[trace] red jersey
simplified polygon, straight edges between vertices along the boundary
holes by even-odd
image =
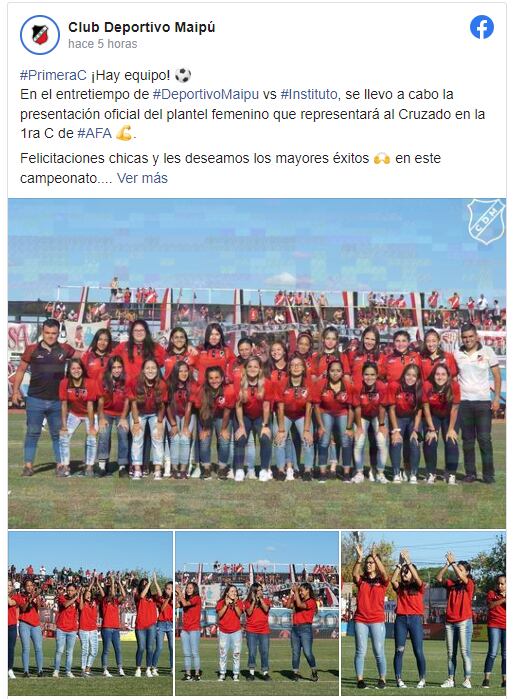
[[[158,612],[156,601],[152,596],[142,597],[136,596],[135,600],[136,602],[136,616],[135,629],[145,629],[153,625],[157,622]]]
[[[116,598],[110,600],[106,597],[101,600],[102,620],[102,628],[119,629],[120,627],[119,609],[120,601]]]
[[[97,631],[98,602],[95,599],[90,602],[84,602],[82,610],[79,610],[79,630],[88,631]]]
[[[160,597],[157,599],[158,609],[158,621],[167,622],[173,622],[173,614],[172,599],[168,599],[168,604],[164,605],[167,599],[168,598]]]
[[[295,625],[308,624],[312,624],[318,608],[316,602],[313,598],[309,598],[305,601],[306,609],[298,609],[294,604],[293,611],[292,624]]]
[[[415,590],[410,590],[400,586],[397,591],[397,600],[396,615],[424,615],[424,597],[425,585],[423,582],[421,587]]]
[[[459,309],[460,305],[460,299],[459,295],[453,295],[452,297],[448,299],[449,305],[451,309],[455,310]]]
[[[232,366],[235,360],[235,355],[230,347],[226,346],[222,348],[205,349],[202,347],[197,348],[199,352],[197,359],[197,363],[198,375],[197,380],[200,385],[204,382],[205,373],[208,368],[216,366],[221,368],[225,374],[226,381],[230,378]]]
[[[382,381],[376,381],[373,387],[369,388],[363,384],[358,388],[354,387],[353,402],[354,407],[361,407],[361,416],[367,420],[378,417],[379,413],[379,406],[387,406],[387,387]]]
[[[382,362],[380,373],[381,376],[385,377],[387,382],[394,381],[399,381],[406,366],[414,364],[421,368],[421,361],[419,352],[409,351],[402,355],[395,351],[392,354],[385,357]]]
[[[389,579],[384,580],[377,578],[369,582],[361,576],[357,584],[358,589],[357,598],[357,606],[354,618],[355,622],[360,622],[368,624],[375,623],[384,623],[385,619],[384,604],[385,595],[389,584]]]
[[[182,625],[183,631],[200,631],[201,627],[201,621],[202,603],[199,595],[195,595],[189,599],[190,605],[186,607],[183,607]]]
[[[438,293],[435,293],[430,295],[428,299],[428,303],[429,307],[433,309],[437,308],[439,295]]]
[[[186,363],[190,368],[190,370],[196,369],[198,360],[198,356],[191,353],[186,350],[180,354],[172,353],[166,355],[164,362],[164,378],[167,379],[172,372],[175,366],[178,361],[182,361]]]
[[[316,376],[316,364],[317,364],[315,360],[314,355],[305,354],[301,354],[295,351],[291,358],[298,357],[304,360],[306,367],[308,376]]]
[[[239,631],[241,628],[241,622],[240,618],[234,609],[229,606],[224,614],[218,621],[218,626],[220,631],[227,634],[233,633]],[[219,600],[216,606],[217,615],[225,604],[225,600]],[[240,600],[236,600],[235,605],[243,613],[243,604]]]
[[[127,396],[127,389],[126,384],[122,385],[113,378],[113,388],[110,392],[103,386],[103,378],[100,378],[97,385],[97,394],[100,399],[101,396],[104,400],[104,413],[110,416],[117,417],[122,414]]]
[[[173,396],[174,405],[173,413],[175,417],[184,417],[188,403],[196,404],[199,387],[197,383],[190,379],[188,386],[179,382]],[[172,400],[172,396],[169,394],[168,400],[171,405]]]
[[[8,626],[15,625],[17,624],[18,616],[17,612],[18,606],[18,602],[14,599],[14,595],[10,598],[13,599],[16,603],[16,605],[13,605],[9,606],[8,604]]]
[[[135,345],[133,349],[133,358],[130,362],[128,350],[128,342],[121,342],[113,351],[111,356],[118,356],[122,358],[124,365],[127,380],[136,379],[141,372],[142,367],[145,360],[143,349],[143,345]],[[159,344],[154,342],[153,352],[153,356],[149,357],[155,360],[159,367],[163,367],[166,356],[166,350]]]
[[[504,603],[488,610],[487,623],[488,627],[506,629],[506,600]],[[490,590],[487,594],[487,603],[499,600],[505,598],[494,590]]]
[[[381,377],[384,370],[385,355],[380,351],[378,355],[374,352],[359,353],[358,351],[348,353],[348,359],[350,367],[350,372],[352,376],[352,380],[355,387],[361,386],[362,380],[362,373],[364,364],[368,362],[372,362],[376,364],[378,368],[378,373]]]
[[[32,626],[39,626],[40,623],[38,607],[36,605],[33,601],[24,613],[20,609],[27,603],[28,599],[26,595],[18,593],[19,594],[15,594],[10,598],[15,601],[20,608],[19,620]]]
[[[236,403],[236,397],[233,385],[226,385],[222,387],[222,392],[216,398],[214,404],[214,413],[213,418],[223,417],[224,410],[228,409],[232,410]],[[200,409],[201,405],[203,389],[200,389],[196,396],[195,401],[196,407]]]
[[[458,369],[453,355],[445,351],[440,357],[440,355],[433,359],[421,355],[421,361],[422,377],[424,381],[427,381],[435,366],[442,365],[446,365],[451,374],[452,378],[456,377],[458,373]]]
[[[414,391],[404,390],[399,382],[394,381],[388,384],[386,403],[395,407],[395,412],[398,417],[413,417],[416,413],[420,406],[417,403],[416,393]]]
[[[89,349],[81,356],[81,362],[86,372],[89,379],[100,380],[105,370],[110,357],[107,354],[102,356],[97,355],[93,350]]]
[[[62,595],[57,598],[58,611],[56,619],[56,627],[65,632],[78,631],[78,611],[79,603],[76,601],[71,604],[67,607],[64,606],[70,600],[63,595]]]
[[[435,390],[430,382],[426,381],[423,385],[422,396],[423,403],[429,403],[431,413],[441,418],[448,417],[451,411],[452,405],[459,405],[461,399],[461,395],[459,383],[456,381],[452,381],[451,384],[452,400],[448,401],[446,393],[437,391]]]
[[[450,579],[445,580],[444,585],[447,590],[447,598],[446,619],[447,623],[457,623],[472,618],[472,601],[475,585],[473,580],[469,578],[465,586],[458,581],[454,581]]]
[[[256,605],[252,613],[250,615],[248,610],[251,608],[251,602],[247,600],[244,603],[244,607],[246,614],[246,631],[249,633],[264,634],[270,634],[269,621],[269,613],[264,612],[261,606]],[[267,598],[263,598],[264,604],[270,608],[271,604],[271,600]]]
[[[328,369],[331,363],[339,360],[343,367],[343,374],[350,374],[350,367],[348,358],[346,354],[329,353],[323,353],[320,357],[319,352],[312,354],[313,366],[312,370],[310,373],[320,379],[326,379],[328,375]]]
[[[284,414],[291,420],[296,420],[305,416],[307,403],[312,401],[314,396],[314,388],[310,381],[306,381],[305,384],[297,387],[288,386],[288,384],[283,386],[279,385],[276,390],[276,401],[284,404]]]
[[[353,390],[352,385],[349,379],[342,379],[341,384],[341,388],[337,393],[327,384],[325,380],[320,380],[314,391],[313,402],[318,403],[321,411],[324,413],[328,413],[333,416],[338,416],[347,415],[350,407],[353,401]]]
[[[69,412],[78,417],[88,417],[87,407],[88,401],[96,401],[98,396],[97,394],[98,388],[96,382],[91,379],[83,379],[81,387],[77,388],[72,386],[67,377],[61,380],[59,387],[59,400],[68,402],[68,408]]]
[[[271,374],[270,380],[271,380],[274,386],[275,390],[275,395],[277,395],[277,391],[284,388],[288,382],[288,376],[286,368],[284,369],[274,369]]]
[[[149,387],[145,385],[144,402],[140,403],[139,401],[137,404],[139,415],[151,415],[157,413],[161,406],[166,403],[168,399],[167,390],[167,385],[163,379],[158,378],[161,397],[161,403],[157,404],[155,393],[155,386]],[[127,395],[130,401],[137,401],[136,388],[137,381],[131,381],[127,387]]]
[[[240,405],[242,405],[243,414],[253,420],[262,416],[263,416],[263,403],[265,402],[273,403],[275,395],[275,385],[269,380],[265,378],[264,387],[264,392],[263,397],[259,398],[257,386],[248,386],[245,392],[246,401]],[[236,398],[239,402],[240,396],[239,382],[235,387],[237,389]]]

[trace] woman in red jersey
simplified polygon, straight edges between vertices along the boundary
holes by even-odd
[[[365,328],[362,332],[358,347],[354,350],[348,350],[347,354],[353,385],[359,389],[362,380],[364,363],[371,362],[377,364],[380,377],[382,372],[385,358],[380,349],[380,336],[378,328],[372,325]]]
[[[229,469],[229,455],[231,436],[231,414],[236,402],[233,385],[224,385],[224,372],[219,366],[208,367],[205,373],[204,382],[197,395],[196,404],[198,411],[200,451],[200,461],[203,469],[202,478],[207,479],[211,478],[211,445],[213,433],[215,432],[218,452],[218,477],[223,480],[227,478]]]
[[[275,384],[279,384],[287,380],[288,352],[286,344],[283,341],[279,340],[273,342],[270,348],[270,362],[271,366],[270,377]]]
[[[154,655],[152,663],[153,671],[153,676],[158,676],[158,664],[163,645],[164,638],[166,635],[169,652],[169,657],[170,671],[172,671],[173,665],[173,581],[168,581],[165,585],[162,594],[157,598],[158,616],[156,631],[156,643]]]
[[[446,588],[447,594],[446,622],[445,626],[448,663],[448,678],[440,687],[447,688],[455,688],[455,678],[458,646],[460,647],[464,670],[464,681],[462,686],[467,689],[471,688],[472,665],[471,644],[473,628],[472,613],[472,602],[474,594],[475,584],[471,576],[471,567],[469,563],[463,560],[457,562],[453,553],[449,551],[446,555],[446,563],[438,573],[435,580]],[[450,568],[456,577],[450,578],[443,577]]]
[[[388,453],[388,429],[386,423],[387,386],[382,382],[378,380],[378,366],[373,362],[366,361],[362,366],[362,377],[359,383],[354,383],[353,399],[355,431],[354,438],[354,457],[356,473],[352,481],[359,482],[364,480],[363,472],[365,443],[367,434],[370,435],[369,428],[372,427],[377,449],[376,476],[372,475],[371,479],[383,484],[388,483],[384,471],[386,465]],[[372,465],[369,470],[372,472]]]
[[[237,344],[238,353],[231,367],[231,373],[229,378],[232,383],[238,383],[242,375],[244,366],[247,360],[251,358],[253,354],[254,344],[249,338],[241,338]]]
[[[157,363],[154,359],[146,359],[143,365],[141,372],[137,378],[128,383],[127,392],[131,408],[131,429],[133,437],[132,448],[133,480],[141,479],[142,473],[144,438],[146,424],[149,424],[152,446],[152,459],[154,466],[154,480],[161,480],[161,474],[163,462],[164,417],[167,399],[167,387],[165,382],[161,377]]]
[[[386,592],[390,580],[387,572],[374,545],[370,554],[363,560],[363,547],[356,543],[355,548],[357,556],[352,575],[353,581],[357,587],[357,604],[354,617],[356,650],[354,661],[358,688],[363,689],[367,687],[364,678],[364,666],[369,635],[371,639],[379,676],[376,687],[383,690],[386,685],[386,674],[387,668],[384,647],[386,634],[384,604]]]
[[[10,600],[15,602],[19,608],[19,631],[22,650],[23,677],[28,678],[29,674],[30,644],[32,642],[34,649],[38,677],[43,677],[43,639],[39,615],[39,610],[45,606],[45,600],[35,586],[31,579],[28,578],[23,581],[22,588],[22,592],[12,595]],[[9,610],[13,608],[12,605]]]
[[[189,346],[188,336],[185,330],[181,327],[174,327],[171,332],[169,342],[166,351],[166,356],[164,362],[164,375],[165,381],[169,377],[178,361],[184,361],[192,370],[196,370],[198,358],[198,351],[194,348]]]
[[[197,582],[188,582],[183,592],[178,584],[176,587],[176,605],[182,609],[182,620],[181,639],[184,661],[184,680],[188,681],[192,680],[199,681],[201,674],[199,649],[201,629],[201,623],[202,603]],[[190,673],[193,666],[194,674]]]
[[[163,367],[166,356],[165,349],[158,343],[154,342],[147,322],[138,318],[133,322],[129,328],[129,340],[121,343],[115,348],[112,354],[118,356],[122,357],[128,381],[134,381],[140,375],[144,362],[149,359],[153,359],[159,367]]]
[[[495,589],[488,591],[486,600],[488,607],[487,627],[488,629],[488,653],[485,661],[483,687],[490,687],[490,678],[493,667],[498,651],[500,644],[501,650],[501,668],[502,678],[501,687],[506,687],[506,576],[502,574],[497,576]]]
[[[409,449],[410,483],[416,485],[420,456],[419,434],[422,411],[422,386],[421,371],[417,364],[408,364],[404,369],[399,381],[392,381],[388,383],[387,395],[390,429],[390,455],[393,471],[393,483],[402,483],[401,472],[401,459],[404,443]]]
[[[97,623],[99,607],[99,603],[97,598],[93,596],[93,588],[98,586],[98,579],[92,578],[89,585],[86,589],[81,589],[79,595],[79,629],[78,633],[81,644],[81,665],[82,675],[86,677],[90,676],[92,667],[98,652],[98,632]]]
[[[454,381],[450,370],[446,364],[436,364],[428,379],[423,385],[422,396],[425,438],[423,448],[427,474],[427,482],[431,484],[436,481],[438,437],[441,430],[445,448],[445,469],[448,485],[455,485],[459,458],[459,450],[457,434],[457,422],[461,396],[459,383]]]
[[[276,451],[278,475],[279,480],[293,480],[293,444],[289,450],[287,440],[294,425],[302,441],[304,454],[304,469],[303,480],[310,481],[312,477],[311,473],[314,457],[312,423],[311,419],[314,390],[311,382],[307,377],[307,366],[304,360],[298,356],[294,356],[290,361],[288,367],[288,379],[284,387],[279,386],[276,393],[277,407],[278,429],[276,437]]]
[[[311,584],[304,582],[299,585],[294,583],[291,589],[291,594],[283,604],[293,610],[291,637],[293,681],[299,681],[301,652],[303,652],[311,671],[313,681],[318,681],[318,676],[316,660],[312,650],[313,642],[313,621],[318,609],[314,592]]]
[[[254,680],[255,674],[257,653],[259,649],[261,665],[261,672],[264,680],[269,682],[269,657],[270,631],[268,619],[269,611],[272,603],[271,600],[265,597],[263,588],[260,583],[254,583],[250,586],[247,598],[244,603],[244,608],[246,616],[246,622],[245,626],[248,651],[248,657],[249,681]]]
[[[9,578],[8,583],[8,679],[16,679],[13,671],[15,650],[17,635],[18,614],[19,604],[13,596],[14,594],[14,587],[12,582]]]
[[[157,600],[163,595],[157,581],[156,573],[154,571],[152,579],[142,578],[139,582],[134,595],[136,610],[135,630],[137,643],[135,677],[142,677],[141,667],[143,656],[146,650],[146,657],[147,665],[145,673],[146,677],[154,677],[156,669],[153,665],[153,661],[156,642],[156,636],[158,612]],[[149,594],[153,583],[155,590],[155,595]]]
[[[458,371],[454,356],[448,352],[444,352],[440,345],[440,336],[436,330],[430,329],[424,335],[423,347],[420,354],[421,365],[423,380],[427,381],[437,365],[444,364],[448,367],[450,374],[453,379],[457,378]]]
[[[200,386],[204,383],[205,375],[208,368],[216,366],[222,369],[224,377],[224,381],[228,382],[231,375],[232,366],[235,360],[235,355],[231,348],[226,344],[223,330],[221,325],[217,322],[208,324],[205,332],[204,343],[197,348],[199,353],[197,362],[198,374],[197,380]]]
[[[256,435],[260,443],[260,467],[259,480],[268,481],[272,449],[272,434],[270,426],[271,418],[271,408],[274,398],[274,384],[264,376],[263,364],[258,357],[252,357],[245,362],[237,389],[234,425],[235,453],[235,481],[242,481],[244,477],[244,470],[245,450],[249,440],[253,441]]]
[[[104,328],[97,331],[94,336],[88,349],[81,357],[82,362],[88,377],[97,381],[101,378],[107,366],[108,362],[113,346],[112,334],[108,328]]]
[[[98,401],[98,424],[99,428],[98,439],[98,467],[101,475],[108,473],[108,464],[111,447],[111,441],[112,427],[116,426],[118,447],[117,460],[120,477],[128,475],[127,467],[129,462],[129,424],[127,419],[129,411],[129,401],[127,391],[126,378],[123,360],[118,356],[113,356],[108,361],[104,372],[98,381],[97,387]]]
[[[388,383],[394,381],[399,381],[402,374],[406,367],[413,364],[420,368],[421,362],[419,353],[409,348],[410,342],[410,337],[408,332],[404,330],[399,330],[394,333],[393,339],[394,351],[383,360],[381,375],[385,377]]]
[[[167,419],[167,431],[168,435],[165,439],[165,469],[164,476],[169,477],[173,472],[174,477],[185,479],[188,475],[191,445],[196,426],[196,415],[193,407],[198,391],[198,386],[192,376],[192,369],[185,361],[179,360],[168,377],[167,384],[168,403],[166,411]],[[167,464],[166,453],[168,449],[169,461]]]
[[[327,326],[322,333],[321,337],[322,343],[320,350],[313,355],[314,364],[313,369],[313,374],[317,379],[322,380],[327,379],[329,366],[336,360],[342,364],[345,375],[350,376],[350,368],[348,358],[346,354],[341,354],[338,349],[339,339],[339,334],[337,329],[332,326]]]
[[[423,628],[424,618],[424,596],[425,586],[420,577],[416,567],[411,561],[409,551],[405,549],[400,553],[399,562],[395,567],[391,582],[392,586],[397,595],[396,619],[394,629],[395,645],[394,668],[397,686],[405,690],[406,686],[402,679],[402,668],[404,652],[408,634],[410,638],[416,660],[419,678],[417,689],[425,688],[426,664],[423,647],[424,632]]]
[[[70,456],[70,443],[72,435],[81,424],[85,423],[86,435],[85,461],[86,468],[82,475],[93,477],[96,454],[96,445],[97,425],[94,410],[94,405],[97,398],[97,386],[96,382],[88,378],[80,359],[73,358],[70,361],[65,378],[61,380],[59,387],[59,398],[61,402],[61,426],[59,442],[64,473],[69,476]]]
[[[103,675],[106,677],[111,677],[108,667],[108,661],[110,645],[113,645],[118,672],[119,676],[125,676],[122,663],[122,656],[120,638],[120,617],[119,608],[125,599],[126,594],[120,580],[111,575],[106,587],[99,586],[99,591],[101,600],[100,606],[102,621],[101,629],[102,647],[102,661]]]
[[[292,357],[298,357],[304,361],[306,365],[307,373],[309,377],[316,374],[315,367],[315,360],[313,356],[313,338],[311,333],[307,331],[300,332],[297,338],[296,347]]]
[[[231,368],[231,374],[228,380],[234,384],[235,394],[238,395],[240,391],[241,380],[244,370],[245,363],[253,356],[255,345],[249,338],[241,338],[237,344],[238,354]],[[252,433],[246,444],[245,450],[243,455],[244,463],[247,467],[247,472],[249,479],[255,478],[256,446],[255,437]],[[243,469],[237,469],[235,461],[235,450],[236,444],[231,442],[229,461],[234,460],[235,466],[235,480],[244,481],[245,474]]]
[[[239,594],[237,588],[233,585],[228,585],[225,589],[221,597],[216,606],[216,611],[218,618],[218,639],[219,661],[219,681],[224,681],[226,676],[227,668],[227,658],[232,650],[232,677],[235,682],[239,682],[241,647],[242,639],[241,618],[244,612],[243,604],[239,598]]]
[[[56,601],[58,609],[56,620],[56,647],[53,677],[58,679],[60,668],[62,655],[66,648],[65,671],[68,678],[75,678],[72,672],[73,650],[77,638],[78,624],[78,613],[80,592],[73,583],[69,583],[66,587],[66,591],[64,595],[58,596]]]

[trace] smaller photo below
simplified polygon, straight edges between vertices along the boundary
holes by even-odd
[[[341,548],[342,602],[341,640],[341,695],[364,696],[378,692],[389,695],[506,695],[506,540],[504,531],[465,530],[461,531],[376,530],[342,532]]]
[[[339,692],[339,532],[325,531],[229,531],[175,532],[176,673],[175,694],[181,696],[192,695],[245,696],[324,695],[337,696]]]
[[[8,687],[10,695],[91,696],[172,696],[173,642],[173,532],[111,531],[9,532],[8,605]]]

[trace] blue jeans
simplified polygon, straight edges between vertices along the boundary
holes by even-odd
[[[34,647],[37,671],[40,672],[43,668],[43,647],[42,649],[43,640],[41,628],[39,625],[33,626],[20,620],[19,625],[19,632],[22,648],[22,656],[23,672],[29,672],[29,666],[30,644],[31,640]]]
[[[260,468],[268,470],[271,461],[272,449],[272,445],[271,438],[265,435],[260,436],[263,423],[262,416],[252,419],[244,415],[243,419],[246,435],[235,441],[234,460],[234,468],[243,468],[245,461],[245,453],[247,445],[254,442],[254,433],[258,436],[260,443]],[[234,420],[233,428],[235,433],[239,427],[238,421]]]
[[[276,455],[277,467],[282,470],[284,469],[287,459],[287,454],[288,438],[294,424],[301,438],[304,452],[304,466],[306,471],[310,471],[312,469],[314,458],[314,449],[313,444],[309,445],[303,440],[304,426],[305,419],[302,417],[295,420],[291,420],[286,416],[284,417],[285,433],[285,441],[276,447]],[[293,465],[293,461],[287,461]]]
[[[266,673],[269,669],[269,656],[270,634],[262,634],[247,632],[246,636],[247,640],[248,654],[248,669],[256,669],[256,659],[258,648],[261,661],[261,670]]]
[[[17,624],[13,624],[8,626],[8,670],[12,670],[14,663],[15,648],[17,637]]]
[[[81,644],[81,668],[83,671],[86,667],[91,668],[98,653],[98,634],[97,630],[83,631],[85,630],[79,630],[79,637]]]
[[[373,434],[375,438],[373,446],[376,453],[376,467],[378,472],[384,471],[386,465],[388,454],[388,447],[387,440],[383,434],[379,432],[379,421],[378,417],[367,419],[363,417],[361,419],[363,432],[361,436],[355,439],[354,446],[354,458],[356,471],[363,471],[364,463],[364,453],[367,434],[370,441],[370,426],[373,430]],[[370,466],[372,467],[372,456]]]
[[[461,622],[453,623],[446,623],[445,628],[448,659],[448,673],[449,677],[454,677],[456,670],[458,643],[460,647],[465,677],[472,677],[471,645],[473,626],[472,619],[468,619]]]
[[[67,421],[67,433],[60,435],[59,440],[61,459],[61,463],[67,467],[70,463],[70,445],[71,439],[74,433],[79,426],[84,423],[86,432],[85,455],[85,461],[86,465],[93,466],[95,462],[96,454],[96,436],[89,434],[90,424],[88,417],[80,417],[68,412]],[[95,415],[95,425],[97,425],[97,418]]]
[[[341,443],[342,451],[342,466],[349,469],[352,465],[352,438],[347,435],[346,430],[348,415],[337,416],[333,416],[326,412],[322,412],[321,416],[325,431],[319,441],[318,450],[318,462],[320,467],[327,466],[329,447],[333,431],[338,435]]]
[[[140,467],[143,463],[144,441],[146,427],[147,421],[149,425],[152,449],[152,461],[155,466],[163,466],[164,446],[163,438],[158,439],[155,433],[157,426],[157,414],[143,414],[139,416],[140,426],[140,430],[137,436],[133,436],[132,443],[132,464]],[[133,425],[133,420],[131,416],[131,428]]]
[[[232,652],[232,667],[233,675],[238,675],[240,671],[241,645],[242,641],[242,630],[231,633],[224,633],[219,630],[218,635],[219,661],[219,674],[225,676],[227,668],[227,659],[231,650]]]
[[[484,671],[486,673],[491,673],[498,652],[499,644],[501,647],[501,674],[506,676],[506,629],[494,627],[488,627],[488,651],[485,662]]]
[[[183,435],[183,430],[185,422],[184,417],[176,416],[175,420],[178,430],[177,434],[172,435],[170,423],[166,420],[167,433],[165,439],[164,451],[165,459],[169,458],[173,467],[176,468],[180,465],[189,465],[192,439],[193,438]],[[192,414],[188,427],[189,431],[195,435],[196,420],[196,416]]]
[[[385,677],[387,669],[384,646],[386,631],[385,623],[377,623],[367,624],[360,622],[355,622],[355,636],[356,648],[354,664],[357,678],[363,678],[365,657],[367,649],[368,637],[370,635],[372,643],[373,652],[376,660],[377,669],[380,677]]]
[[[137,629],[135,630],[137,642],[136,663],[136,667],[141,667],[143,656],[146,649],[146,668],[153,667],[152,663],[156,644],[156,623],[144,629]]]
[[[312,651],[313,637],[312,624],[306,623],[304,624],[296,624],[292,626],[291,635],[292,661],[292,668],[294,672],[298,672],[300,668],[301,650],[302,650],[310,668],[316,670],[316,661]]]
[[[157,668],[160,655],[162,650],[165,635],[168,643],[170,668],[171,669],[173,665],[173,625],[171,621],[158,621],[156,628],[156,642],[154,654],[151,666]]]
[[[492,418],[491,405],[490,401],[469,401],[465,400],[460,403],[459,414],[463,445],[464,462],[466,475],[476,475],[475,450],[475,443],[477,439],[481,455],[483,477],[493,477],[494,473],[492,439],[491,440]]]
[[[48,427],[52,442],[53,449],[56,462],[60,463],[59,435],[61,424],[61,405],[59,400],[45,400],[34,397],[27,396],[26,401],[26,423],[27,427],[24,445],[24,461],[27,463],[33,463],[35,458],[36,450],[41,433],[44,419],[47,419]]]
[[[192,666],[197,673],[200,669],[200,657],[199,652],[200,634],[200,630],[196,631],[189,631],[181,630],[181,641],[184,659],[184,669],[187,675],[191,673]]]
[[[215,418],[210,428],[206,428],[209,432],[208,436],[204,439],[200,440],[200,463],[207,466],[211,464],[211,446],[213,431],[215,432],[218,452],[218,464],[224,468],[229,462],[231,438],[228,440],[224,439],[220,434],[223,421],[223,418]],[[229,423],[228,428],[229,432],[232,430]],[[199,429],[204,429],[200,424]]]
[[[119,629],[109,628],[101,628],[102,645],[102,666],[105,670],[108,666],[108,660],[110,645],[112,643],[115,654],[115,658],[117,667],[122,667],[122,659],[120,637]]]
[[[458,467],[459,457],[459,445],[447,439],[447,435],[450,421],[450,417],[442,418],[434,414],[432,418],[435,429],[438,435],[441,433],[444,441],[445,459],[445,468],[448,473],[456,473]],[[434,440],[429,444],[424,440],[423,450],[427,473],[436,474],[437,468],[437,460],[438,440]],[[427,433],[427,424],[424,424],[424,438]]]
[[[409,462],[412,475],[417,475],[420,461],[420,449],[419,442],[410,439],[412,433],[414,429],[414,418],[408,417],[397,417],[398,428],[401,430],[402,442],[394,444],[390,441],[390,457],[394,475],[400,475],[401,461],[403,454],[403,448],[405,445],[409,455]]]
[[[113,425],[117,426],[118,448],[117,462],[119,466],[127,466],[129,462],[129,432],[120,428],[119,423],[120,417],[105,415],[105,419],[107,423],[105,430],[99,430],[98,437],[98,451],[97,458],[101,461],[108,461],[110,455],[111,445],[111,435]]]
[[[397,615],[394,628],[395,644],[394,669],[396,678],[402,678],[402,668],[403,658],[408,632],[410,637],[413,650],[416,659],[419,679],[425,678],[426,674],[426,664],[423,649],[423,640],[424,636],[423,627],[423,616],[419,615]]]
[[[54,670],[60,671],[62,653],[66,650],[65,670],[67,673],[71,672],[74,646],[77,638],[77,631],[67,632],[56,628],[56,648]]]

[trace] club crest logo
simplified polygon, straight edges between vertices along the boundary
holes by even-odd
[[[467,206],[469,213],[469,218],[468,231],[472,238],[485,245],[488,245],[502,237],[505,231],[505,224],[504,213],[506,206],[500,199],[483,200],[477,199],[473,199]]]
[[[55,49],[59,42],[60,38],[60,31],[58,25],[51,17],[43,15],[35,15],[27,19],[23,24],[20,31],[20,40],[25,49],[32,54],[39,55],[46,55]]]

